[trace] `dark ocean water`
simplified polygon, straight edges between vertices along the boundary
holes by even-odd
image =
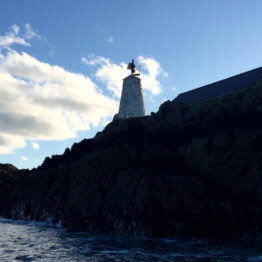
[[[261,252],[257,249],[255,250],[224,246],[208,246],[200,241],[192,242],[183,242],[170,239],[153,240],[147,239],[139,239],[116,237],[108,237],[83,233],[71,233],[67,232],[58,226],[51,225],[50,223],[43,223],[24,221],[13,221],[0,218],[0,262],[21,261],[58,262],[67,261],[82,261],[93,262],[116,261],[120,262],[125,261],[131,262],[140,261],[167,261],[177,261],[182,262],[186,261],[190,262],[199,261],[204,262],[209,261],[213,262],[217,261],[221,262],[226,261],[262,261],[262,248]]]

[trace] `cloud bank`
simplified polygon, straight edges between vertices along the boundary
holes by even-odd
[[[4,154],[13,152],[15,148],[24,147],[26,144],[26,140],[63,140],[69,138],[75,137],[77,131],[89,129],[91,125],[96,126],[108,117],[112,117],[117,110],[117,102],[111,98],[105,96],[90,78],[81,74],[70,72],[61,67],[42,62],[24,52],[19,53],[9,47],[13,44],[29,45],[26,41],[18,36],[19,28],[13,25],[10,32],[0,38],[0,47],[9,49],[5,52],[1,52],[0,63],[0,154]],[[31,27],[28,27],[27,33],[31,33],[26,37],[30,38],[34,36]]]

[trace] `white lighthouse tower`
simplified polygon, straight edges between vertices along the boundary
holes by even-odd
[[[131,69],[131,75],[130,75],[124,79],[123,80],[123,84],[121,98],[120,102],[119,111],[116,117],[118,119],[124,119],[134,117],[138,117],[145,116],[145,109],[142,88],[141,84],[141,80],[138,76],[141,74],[135,74],[135,68],[134,59],[132,59],[132,62],[128,65],[127,69]]]

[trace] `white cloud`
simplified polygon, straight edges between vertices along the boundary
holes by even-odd
[[[4,36],[0,36],[0,50],[1,52],[1,48],[7,48],[12,45],[14,44],[18,44],[26,46],[30,46],[30,43],[26,42],[25,39],[22,38],[18,36],[20,30],[19,26],[18,26],[14,24],[14,25],[10,27],[9,32],[7,32]]]
[[[29,23],[26,23],[24,27],[24,31],[26,32],[22,35],[20,33],[20,28],[19,26],[15,24],[10,27],[8,32],[5,35],[1,36],[0,37],[0,52],[1,52],[2,49],[6,49],[10,50],[10,46],[14,44],[17,44],[25,46],[29,46],[31,45],[27,40],[34,39],[32,38],[43,39],[49,46],[49,44],[45,38],[43,38],[38,34],[34,31]],[[0,59],[2,56],[2,54],[0,53]]]
[[[26,144],[24,139],[23,138],[23,137],[12,134],[8,134],[8,132],[0,131],[0,154],[5,154],[12,153],[13,149],[16,148],[21,148],[25,146]],[[0,129],[1,131],[1,127]]]
[[[39,144],[35,142],[32,142],[31,144],[33,148],[37,150],[38,149],[40,148]]]
[[[108,65],[110,64],[110,60],[107,58],[105,58],[101,56],[90,55],[89,58],[90,59],[87,59],[84,57],[81,58],[81,61],[87,65],[95,66],[96,65]]]
[[[89,66],[97,66],[95,75],[97,79],[106,84],[107,88],[112,91],[115,96],[119,98],[121,95],[122,84],[123,80],[129,73],[127,70],[127,64],[122,62],[123,63],[117,64],[113,63],[110,59],[100,56],[91,55],[87,58],[82,57],[81,60],[84,63]],[[140,64],[142,68],[141,73],[142,85],[143,89],[154,95],[158,94],[162,91],[160,82],[157,79],[158,76],[162,74],[163,76],[167,77],[167,73],[165,73],[158,62],[154,58],[150,58],[142,56],[138,56],[138,64]]]
[[[20,28],[19,26],[15,24],[10,27],[8,32],[5,35],[1,36],[0,37],[0,53],[3,48],[9,49],[10,46],[14,44],[17,44],[25,46],[30,46],[30,43],[25,40],[25,39],[29,40],[33,38],[42,39],[42,37],[34,31],[29,23],[26,23],[24,27],[25,29],[25,33],[22,37],[20,33]],[[2,57],[2,54],[0,54],[1,55],[0,58]]]
[[[21,160],[26,161],[30,160],[25,156],[23,156],[22,155]]]
[[[114,38],[111,36],[107,38],[107,40],[109,43],[113,43],[114,42]]]
[[[157,61],[153,58],[143,57],[145,56],[139,56],[138,58],[138,62],[141,66],[141,77],[143,81],[143,87],[144,89],[149,91],[152,95],[157,95],[162,92],[160,83],[157,79],[158,76],[162,74],[165,78],[166,77],[168,76],[166,72],[162,69],[158,61]],[[148,71],[146,72],[148,73],[143,73],[144,70]]]
[[[34,38],[41,39],[41,36],[34,31],[29,23],[26,23],[25,26],[25,36],[23,36],[27,39],[31,39]]]
[[[65,139],[75,137],[78,130],[87,130],[91,125],[95,126],[105,121],[105,118],[112,117],[117,111],[117,103],[113,99],[106,97],[98,87],[93,83],[91,79],[83,75],[70,72],[58,66],[54,66],[44,63],[25,53],[19,53],[13,50],[8,52],[0,61],[0,154],[11,152],[17,147],[23,147],[25,144],[25,139],[32,140],[41,140]]]
[[[87,65],[93,66],[97,66],[98,67],[95,74],[96,78],[102,82],[106,84],[108,90],[110,90],[113,94],[119,98],[121,94],[122,83],[123,79],[124,78],[128,75],[127,66],[125,63],[115,64],[110,61],[110,59],[100,56],[91,55],[89,58],[90,59],[82,58],[81,57],[81,61]]]
[[[15,34],[18,34],[20,30],[19,26],[18,26],[15,24],[11,26],[11,28]]]

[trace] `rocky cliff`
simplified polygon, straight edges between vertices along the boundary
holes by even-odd
[[[261,238],[262,226],[262,85],[258,84],[230,94],[189,106],[181,103],[167,101],[161,105],[158,112],[146,117],[114,121],[92,139],[87,139],[65,150],[63,155],[46,158],[42,165],[32,170],[17,170],[13,167],[0,166],[0,215],[14,219],[25,218],[40,220],[52,218],[53,222],[61,222],[63,226],[70,230],[86,230],[97,233],[158,237],[177,237],[188,238],[193,237],[221,239],[229,239],[251,241]]]

